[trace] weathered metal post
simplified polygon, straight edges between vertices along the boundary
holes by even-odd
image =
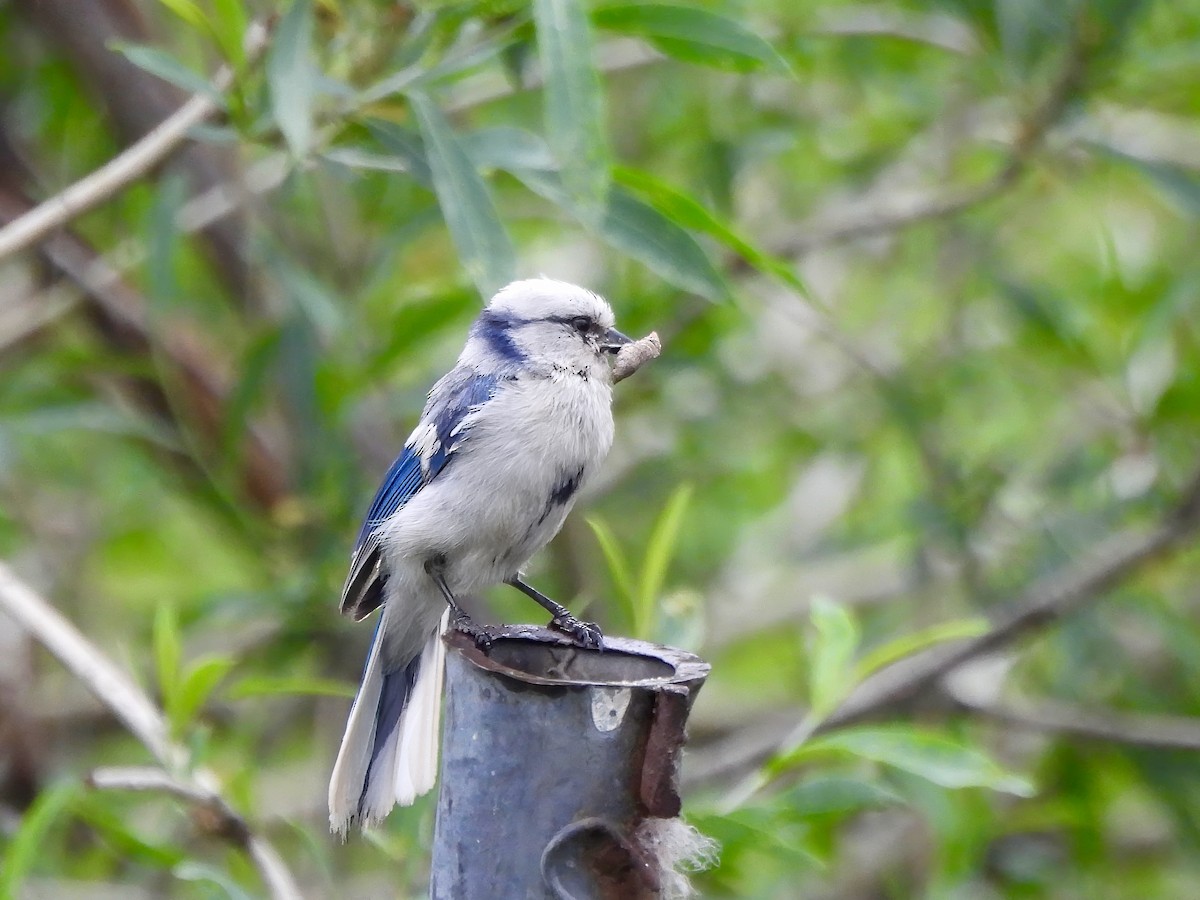
[[[549,900],[637,899],[658,896],[661,877],[650,838],[657,824],[680,813],[677,776],[687,714],[710,666],[686,651],[630,639],[606,638],[604,652],[582,650],[554,632],[529,626],[509,626],[499,632],[487,656],[462,634],[449,635],[439,797],[434,838],[431,895],[436,900],[473,900],[479,898],[542,898]]]

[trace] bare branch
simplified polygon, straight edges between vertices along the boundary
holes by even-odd
[[[83,636],[66,618],[15,576],[8,566],[0,561],[0,604],[16,622],[40,642],[103,703],[111,709],[137,739],[165,766],[175,768],[186,758],[169,740],[167,726],[162,714],[128,675],[114,664]]]
[[[76,298],[69,292],[55,287],[11,298],[0,309],[0,353],[25,342],[50,326],[72,310],[76,305]]]
[[[126,374],[118,379],[119,387],[142,409],[180,429],[192,424],[201,450],[212,450],[212,436],[221,434],[226,401],[232,387],[228,364],[195,330],[178,321],[168,329],[151,329],[146,299],[127,282],[112,262],[120,253],[102,256],[69,228],[46,239],[37,250],[53,271],[80,289],[88,299],[84,309],[105,341],[122,351],[158,359],[170,377],[165,379]],[[286,495],[287,462],[279,448],[280,444],[259,422],[250,421],[244,430],[244,454],[240,466],[242,485],[248,497],[264,509],[271,509]],[[13,196],[0,185],[0,221],[16,218],[31,204],[27,197]],[[58,288],[49,288],[20,304],[27,309],[53,309],[63,304]],[[208,478],[202,460],[189,457],[183,461]],[[169,395],[168,388],[176,388],[180,396]]]
[[[1018,181],[1027,167],[1031,154],[1041,144],[1050,128],[1058,121],[1070,100],[1079,90],[1086,76],[1089,46],[1085,28],[1077,26],[1065,59],[1055,80],[1038,106],[1017,125],[1007,161],[993,177],[976,186],[956,189],[926,198],[906,209],[891,209],[891,196],[882,197],[876,207],[879,211],[860,219],[822,228],[814,225],[802,226],[798,235],[778,251],[781,255],[800,256],[817,248],[856,239],[884,234],[919,223],[950,217],[997,197]]]
[[[76,72],[81,86],[106,113],[109,126],[123,148],[140,139],[178,109],[190,94],[140,67],[112,48],[119,43],[159,45],[163,37],[153,12],[129,0],[96,0],[82,5],[75,0],[12,0],[11,4],[41,33],[42,41],[57,48],[64,62]],[[204,230],[200,244],[213,264],[213,272],[225,285],[232,301],[245,305],[248,311],[260,312],[261,299],[249,274],[245,253],[246,223],[242,217],[232,217]],[[190,140],[168,160],[196,191],[233,179],[241,167],[240,155],[234,146]],[[45,183],[36,170],[38,154],[19,151],[20,140],[14,143],[19,163],[3,174],[14,188]]]
[[[218,781],[214,774],[202,768],[185,777],[169,774],[184,771],[189,755],[186,749],[171,740],[163,714],[125,672],[121,670],[42,597],[18,579],[8,566],[0,561],[0,607],[41,643],[128,727],[129,731],[162,763],[163,769],[145,768],[100,769],[90,780],[95,787],[163,791],[200,806],[215,818],[210,829],[248,853],[274,900],[298,900],[302,896],[294,879],[273,846],[252,832],[245,820],[228,805],[217,789]]]
[[[1026,729],[1066,734],[1092,740],[1158,749],[1176,749],[1200,751],[1200,719],[1166,715],[1132,714],[1110,710],[1096,711],[1057,701],[1039,701],[1035,704],[1024,703],[1017,705],[960,699],[955,698],[968,711]]]
[[[1200,530],[1200,469],[1184,486],[1177,503],[1154,529],[1120,532],[1096,544],[1084,559],[1068,565],[1033,584],[1019,599],[1001,609],[989,631],[975,638],[931,648],[887,666],[859,685],[837,709],[822,721],[806,717],[781,740],[759,739],[743,750],[742,758],[728,766],[715,766],[704,775],[710,778],[736,773],[739,768],[756,765],[774,754],[795,748],[813,736],[897,709],[925,692],[942,690],[946,676],[968,663],[991,654],[1055,624],[1085,604],[1096,600],[1116,585],[1140,572],[1144,567],[1177,549]],[[766,784],[766,778],[754,770],[727,795],[726,806],[735,807]],[[1103,725],[1076,719],[1080,733],[1089,725],[1098,734]],[[1192,732],[1171,732],[1179,747]]]
[[[959,666],[1009,645],[1030,634],[1045,629],[1177,547],[1196,532],[1199,522],[1193,508],[1200,499],[1200,491],[1194,481],[1174,512],[1152,531],[1123,531],[1095,545],[1085,559],[1069,565],[1032,585],[1024,595],[999,613],[992,628],[976,638],[936,647],[887,667],[861,684],[829,718],[816,727],[815,733],[855,721],[910,700]]]
[[[161,792],[170,794],[190,802],[201,804],[209,803],[216,799],[215,795],[194,785],[175,778],[163,769],[148,767],[105,767],[94,770],[87,780],[89,786],[98,789],[111,789],[133,791]]]
[[[863,219],[848,222],[798,236],[780,251],[785,255],[801,256],[817,248],[887,233],[920,223],[952,216],[990,200],[999,195],[1013,183],[1024,167],[1024,163],[1019,166],[1008,166],[998,175],[979,186],[955,190],[942,195],[925,198],[908,209],[891,212],[880,212]]]
[[[42,240],[83,213],[100,204],[142,177],[162,162],[184,143],[190,130],[216,113],[219,107],[210,94],[196,94],[183,104],[177,111],[124,151],[96,170],[0,229],[0,259],[26,249]],[[215,94],[227,90],[235,75],[229,67],[222,67],[213,78],[212,85]],[[248,32],[247,43],[252,50],[260,49],[265,43],[267,31],[263,25],[255,23]]]

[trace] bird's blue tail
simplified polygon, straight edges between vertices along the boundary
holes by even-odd
[[[365,827],[378,823],[396,804],[410,805],[416,797],[431,789],[436,778],[441,697],[446,650],[440,636],[448,621],[444,615],[417,657],[391,672],[384,672],[381,626],[377,628],[358,694],[355,699],[330,782],[329,801],[331,830],[344,835],[355,821]]]

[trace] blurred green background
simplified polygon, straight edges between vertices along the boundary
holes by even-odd
[[[343,848],[327,835],[324,788],[371,630],[339,619],[335,603],[360,515],[487,293],[513,276],[543,273],[603,292],[627,334],[661,333],[664,355],[616,389],[617,441],[601,478],[530,573],[533,581],[609,631],[679,643],[715,666],[694,711],[684,776],[688,819],[722,844],[719,862],[694,880],[705,898],[1187,897],[1200,881],[1200,583],[1195,545],[1200,408],[1200,3],[1141,0],[733,0],[672,5],[574,0],[423,2],[180,0],[13,0],[0,5],[0,218],[8,222],[111,158],[198,91],[221,108],[179,151],[33,249],[0,258],[0,556],[163,704],[175,739],[315,897],[421,896],[426,887],[433,804],[427,799]],[[170,796],[85,788],[95,767],[154,762],[114,716],[0,613],[0,895],[39,897],[258,897],[267,890],[246,855],[201,812]],[[903,656],[925,659],[968,645],[965,665],[852,711],[858,686],[904,684]],[[513,591],[495,593],[491,617],[540,621],[540,612]],[[243,43],[254,20],[270,26],[264,49]],[[966,643],[1018,616],[987,648]],[[221,65],[233,70],[228,90],[208,86]]]

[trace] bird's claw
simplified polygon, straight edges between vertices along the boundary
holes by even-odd
[[[487,626],[483,626],[478,624],[466,614],[462,614],[454,618],[453,628],[469,637],[474,641],[476,648],[486,655],[490,652],[494,641],[493,636]]]
[[[580,646],[586,649],[603,650],[603,636],[599,627],[594,623],[580,621],[568,612],[554,617],[549,626],[566,634]]]

